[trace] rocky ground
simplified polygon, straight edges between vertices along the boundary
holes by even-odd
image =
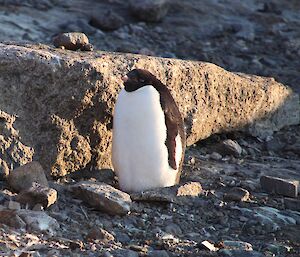
[[[177,187],[138,194],[130,196],[111,187],[117,188],[117,181],[111,171],[81,171],[55,181],[47,181],[42,168],[36,164],[20,169],[18,174],[26,174],[27,181],[22,175],[0,182],[0,256],[191,256],[300,256],[300,201],[296,182],[300,180],[300,132],[299,125],[283,129],[265,141],[239,133],[213,136],[187,149],[181,184]],[[0,0],[0,39],[4,41],[11,40],[50,43],[57,32],[76,31],[85,32],[96,49],[139,53],[159,56],[210,61],[229,70],[273,77],[299,92],[300,18],[298,1],[226,1],[171,1],[167,15],[163,0],[157,11],[149,10],[143,13],[143,9],[133,16],[135,5],[128,6],[126,1],[113,0],[107,1],[56,1],[52,0],[34,1]],[[31,180],[40,182],[31,186]],[[36,174],[33,179],[28,174]]]
[[[131,202],[128,195],[119,191],[114,191],[109,185],[118,187],[112,171],[84,171],[72,174],[58,181],[50,181],[49,186],[57,191],[57,198],[49,191],[24,198],[24,193],[12,193],[6,182],[1,182],[0,215],[1,229],[0,240],[0,256],[220,256],[300,256],[300,199],[296,197],[296,185],[282,179],[280,186],[276,188],[276,177],[300,181],[299,141],[300,133],[295,135],[293,127],[276,134],[273,139],[266,143],[256,138],[246,138],[236,134],[215,136],[188,149],[182,179],[179,187],[158,190],[131,195]],[[26,170],[42,184],[47,184],[43,178],[42,169],[31,167]],[[18,188],[15,184],[25,185],[24,177],[13,177],[11,186]],[[270,183],[265,184],[259,179],[263,176],[269,176]],[[202,241],[207,241],[212,245],[204,246]],[[291,147],[291,141],[299,140]],[[105,208],[100,204],[106,202]]]

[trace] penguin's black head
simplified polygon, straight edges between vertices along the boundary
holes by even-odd
[[[135,69],[131,71],[121,79],[124,81],[125,90],[128,92],[132,92],[142,87],[148,85],[152,85],[153,87],[157,80],[155,76],[148,71],[147,70],[139,69]]]

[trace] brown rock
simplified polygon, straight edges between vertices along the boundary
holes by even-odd
[[[23,252],[18,256],[21,257],[33,257],[33,254],[27,252]]]
[[[18,146],[20,142],[35,150],[35,156],[52,175],[59,176],[93,165],[98,169],[111,167],[111,154],[112,118],[115,99],[120,89],[121,77],[133,68],[144,68],[156,75],[170,90],[185,120],[187,131],[187,144],[190,145],[215,133],[237,130],[245,130],[256,136],[265,137],[285,126],[299,123],[299,96],[292,93],[290,89],[272,79],[228,72],[213,64],[128,54],[117,54],[97,51],[81,53],[54,49],[42,45],[36,46],[20,46],[0,44],[0,110],[9,110],[8,117],[15,113],[19,118],[10,125],[17,127],[23,138],[16,141],[16,151],[3,156],[0,151],[0,159],[5,161],[10,169],[10,158],[15,158],[16,163],[32,158],[33,152]],[[10,129],[5,135],[1,134],[5,138],[5,144],[14,138]],[[16,79],[16,74],[22,74],[23,80]],[[10,149],[5,147],[0,144],[0,149]]]
[[[16,210],[0,210],[0,223],[5,224],[8,226],[13,227],[18,229],[20,228],[24,228],[26,227],[26,223],[19,217]]]
[[[113,241],[115,239],[113,235],[107,231],[101,228],[95,228],[91,229],[86,237],[87,240],[96,240]]]
[[[29,204],[30,208],[37,204],[41,204],[44,208],[46,208],[55,203],[57,199],[57,191],[54,189],[47,187],[41,185],[35,182],[33,182],[31,187],[28,189],[23,191],[16,196],[15,199],[17,201],[24,204]]]
[[[18,192],[24,190],[26,190],[30,188],[33,182],[36,182],[44,186],[48,187],[48,182],[43,169],[41,165],[38,162],[34,161],[27,164],[17,168],[12,171],[7,178],[9,184],[14,190]]]
[[[286,196],[293,197],[297,197],[298,193],[299,181],[293,180],[289,180],[281,178],[268,176],[262,176],[260,179],[260,183],[262,188],[268,192],[274,193]]]
[[[237,202],[241,201],[245,201],[249,200],[250,194],[248,190],[238,187],[234,187],[236,188],[232,188],[229,192],[224,195],[224,200],[227,201],[237,201]]]
[[[130,210],[131,202],[130,196],[128,194],[121,191],[111,186],[104,183],[98,182],[83,181],[76,184],[71,187],[72,190],[78,198],[82,199],[86,203],[90,205],[99,210],[115,215],[123,215],[127,214]]]
[[[76,241],[70,241],[69,246],[71,250],[75,250],[78,249],[82,250],[84,246],[84,243],[82,241],[78,240]]]
[[[86,44],[81,47],[81,51],[93,51],[94,50],[94,46],[93,45],[89,43],[90,44]]]
[[[223,155],[232,155],[236,157],[239,157],[242,153],[242,149],[240,145],[237,142],[230,139],[228,139],[223,141],[217,146],[217,148],[219,153]]]
[[[89,43],[88,37],[83,33],[75,32],[71,32],[69,33],[63,33],[56,35],[53,39],[53,43],[55,47],[65,47],[65,49],[71,50],[75,51],[82,48]]]
[[[198,182],[189,182],[185,184],[181,186],[180,185],[177,191],[177,196],[199,196],[202,192],[202,187],[200,183]]]

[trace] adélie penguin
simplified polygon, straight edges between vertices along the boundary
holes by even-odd
[[[179,182],[185,150],[186,140],[183,120],[177,105],[168,89],[163,83],[147,70],[138,69],[134,69],[127,74],[123,79],[124,85],[119,94],[114,108],[113,127],[112,158],[112,163],[119,180],[120,189],[127,192],[136,192],[161,187],[166,187],[174,185]]]

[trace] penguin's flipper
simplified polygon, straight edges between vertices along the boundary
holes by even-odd
[[[165,144],[166,144],[168,151],[168,158],[169,164],[172,169],[177,170],[181,163],[176,163],[176,137],[179,135],[182,143],[183,151],[185,147],[185,135],[182,118],[178,108],[169,90],[165,86],[164,90],[160,90],[161,96],[160,100],[162,108],[165,116],[165,121],[167,129],[167,136]]]

